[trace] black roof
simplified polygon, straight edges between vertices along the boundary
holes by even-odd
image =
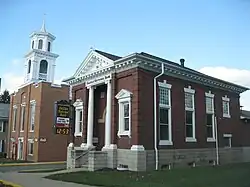
[[[119,57],[119,56],[104,52],[99,50],[96,50],[94,51],[110,59],[111,60],[115,61],[123,57]]]

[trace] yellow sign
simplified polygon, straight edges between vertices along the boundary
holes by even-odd
[[[67,135],[69,135],[70,131],[69,128],[62,128],[64,127],[61,128],[57,127],[56,130],[56,134]]]

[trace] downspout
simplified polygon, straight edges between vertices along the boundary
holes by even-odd
[[[162,72],[158,75],[154,77],[154,142],[155,156],[156,166],[155,164],[155,169],[158,170],[158,164],[159,160],[158,156],[157,137],[157,96],[156,92],[157,86],[157,78],[158,78],[164,74],[164,63],[162,63]]]
[[[218,142],[219,144],[218,139],[218,129],[217,118],[215,115],[215,130],[216,144],[215,143],[216,151],[216,165],[219,165],[219,147]]]

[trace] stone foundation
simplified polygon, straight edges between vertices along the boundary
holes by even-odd
[[[88,160],[88,170],[91,171],[95,171],[100,169],[107,168],[107,153],[102,151],[91,151],[90,153],[89,151]]]
[[[211,165],[215,163],[216,163],[216,152],[215,148],[206,148],[204,149],[183,149],[159,150],[159,169],[163,168],[174,167],[186,167],[207,165]],[[250,147],[240,147],[236,148],[220,148],[219,151],[219,164],[224,164],[244,162],[250,162]],[[146,160],[147,166],[147,170],[150,170],[155,169],[155,151],[153,150],[148,150],[147,153]]]
[[[75,147],[73,150],[72,147],[68,147],[67,168],[72,168],[83,167],[85,166],[87,170],[91,171],[95,171],[103,168],[120,169],[134,171],[138,171],[155,170],[155,150],[144,150],[144,147],[139,145],[135,145],[128,149],[118,149],[114,146],[108,148],[104,148],[102,151],[88,151],[88,155],[85,155],[86,149],[79,147]],[[181,167],[190,167],[206,165],[214,165],[216,162],[216,152],[215,148],[207,148],[203,149],[159,149],[159,169]],[[219,163],[224,164],[242,162],[250,162],[250,147],[240,147],[236,148],[219,148]]]

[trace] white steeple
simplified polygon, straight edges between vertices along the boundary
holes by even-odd
[[[44,19],[43,22],[41,29],[41,32],[46,32],[45,21]]]
[[[30,50],[25,56],[26,60],[25,79],[25,83],[41,81],[52,82],[54,81],[55,67],[55,62],[57,58],[59,55],[52,53],[52,47],[53,47],[52,43],[57,38],[50,33],[46,31],[45,22],[43,19],[43,23],[41,28],[39,32],[34,32],[30,35],[31,41],[30,46]]]

